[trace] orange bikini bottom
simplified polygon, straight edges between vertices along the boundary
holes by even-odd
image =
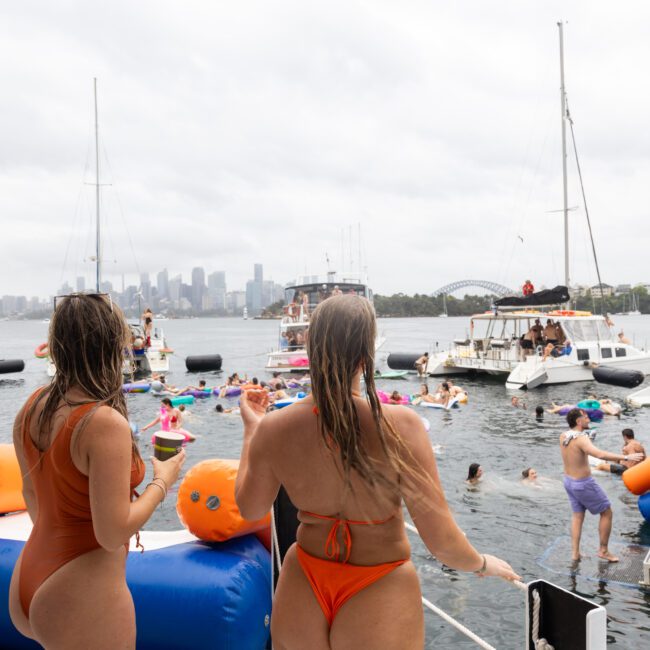
[[[298,545],[296,545],[297,558],[305,575],[310,583],[313,591],[330,626],[339,610],[351,597],[389,573],[406,562],[406,559],[376,565],[364,566],[326,560],[313,556],[305,551]]]

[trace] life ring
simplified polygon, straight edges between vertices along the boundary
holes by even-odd
[[[34,354],[37,358],[47,358],[49,354],[48,343],[46,342],[41,344],[35,349]]]

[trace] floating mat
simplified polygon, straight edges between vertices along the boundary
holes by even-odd
[[[600,559],[596,554],[598,543],[597,539],[585,541],[583,537],[581,545],[583,555],[587,555],[575,567],[571,561],[571,540],[569,536],[563,536],[556,539],[538,560],[538,564],[549,571],[563,575],[581,577],[587,580],[617,584],[629,587],[639,588],[639,583],[643,578],[643,562],[650,548],[643,545],[627,544],[623,542],[610,541],[609,550],[620,559],[618,563],[610,563]]]

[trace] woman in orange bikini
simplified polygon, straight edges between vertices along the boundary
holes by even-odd
[[[367,299],[345,294],[321,302],[311,316],[307,345],[313,394],[290,407],[264,415],[267,397],[251,390],[241,397],[241,412],[244,423],[244,441],[236,487],[237,502],[243,516],[254,520],[268,512],[282,484],[299,512],[298,540],[285,555],[275,597],[272,621],[273,646],[278,650],[348,648],[416,649],[424,646],[424,625],[419,581],[411,560],[402,511],[403,500],[427,548],[448,567],[511,579],[519,578],[507,563],[493,556],[478,554],[455,523],[440,484],[430,440],[418,415],[404,406],[393,406],[383,410],[375,394],[373,357],[376,326],[374,311]],[[367,396],[362,397],[360,379],[363,374]]]
[[[13,623],[20,632],[48,648],[125,650],[135,648],[135,611],[124,573],[129,540],[144,525],[178,476],[185,457],[184,452],[164,462],[154,461],[154,478],[138,497],[134,488],[143,480],[145,467],[130,433],[122,387],[123,350],[130,335],[122,312],[101,294],[75,294],[63,298],[52,316],[48,346],[58,372],[50,385],[36,391],[17,415],[12,435],[23,477],[23,495],[34,526],[13,572],[8,606]]]

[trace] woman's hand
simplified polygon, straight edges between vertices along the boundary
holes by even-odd
[[[240,400],[240,412],[245,428],[255,429],[264,416],[269,405],[269,396],[267,392],[263,390],[250,390],[243,391]]]
[[[484,556],[486,563],[485,571],[477,573],[480,577],[489,576],[499,577],[509,581],[517,580],[521,582],[521,577],[515,573],[511,566],[508,563],[493,555],[485,554]]]
[[[164,461],[160,461],[154,457],[151,458],[154,478],[159,478],[163,480],[167,489],[169,489],[178,479],[182,467],[186,459],[186,453],[183,447],[180,452],[174,456]]]

